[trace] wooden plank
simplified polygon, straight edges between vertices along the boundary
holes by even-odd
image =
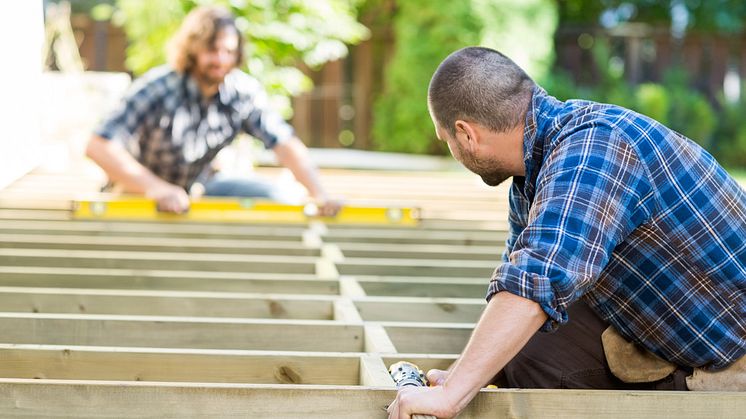
[[[401,353],[460,354],[465,346],[473,330],[474,324],[454,323],[415,323],[381,322],[381,325],[397,349]]]
[[[339,294],[339,282],[335,280],[318,279],[315,274],[249,273],[225,272],[152,270],[134,269],[113,269],[7,266],[0,266],[0,285],[7,286],[69,288],[126,289],[204,291],[309,294]]]
[[[452,276],[489,278],[497,265],[503,262],[465,260],[411,259],[347,258],[345,260],[336,264],[341,275],[382,275],[405,276]]]
[[[2,343],[143,347],[223,349],[359,352],[363,349],[363,331],[361,325],[350,325],[332,321],[302,320],[238,319],[220,318],[145,316],[58,314],[0,313],[0,338]]]
[[[302,226],[292,227],[257,225],[233,225],[222,223],[204,224],[192,223],[122,222],[117,221],[105,222],[83,221],[36,221],[0,220],[0,232],[7,234],[43,234],[47,235],[56,234],[98,236],[142,236],[186,238],[239,239],[289,241],[300,241],[304,230]]]
[[[0,209],[0,219],[27,220],[69,220],[69,212],[52,210],[30,209]]]
[[[257,318],[331,320],[337,304],[331,297],[294,295],[209,292],[189,292],[179,291],[79,289],[10,287],[0,287],[0,312],[101,314],[167,316]],[[348,301],[359,322],[360,318],[354,305]]]
[[[0,234],[0,248],[51,249],[82,250],[96,250],[164,252],[195,253],[272,255],[319,257],[321,253],[320,249],[307,247],[296,241],[262,241],[232,240],[226,239],[164,238],[147,236],[117,237],[74,235],[11,234]]]
[[[432,277],[402,277],[356,276],[358,282],[368,296],[392,296],[425,297],[482,298],[486,295],[488,284],[488,277],[481,279],[453,277],[454,278]]]
[[[359,376],[359,383],[364,386],[379,387],[395,387],[395,384],[380,356],[368,354],[362,354],[360,358]]]
[[[364,298],[366,295],[366,293],[354,277],[344,276],[339,278],[340,290],[340,295],[349,298]]]
[[[356,307],[349,298],[339,298],[334,301],[334,315],[333,319],[339,321],[347,323],[356,323],[362,324],[362,319]]]
[[[290,257],[271,255],[236,255],[150,252],[90,251],[86,250],[30,249],[0,249],[0,265],[56,267],[131,269],[161,269],[166,268],[176,271],[208,271],[274,273],[282,266],[282,271],[289,273],[314,273],[317,258],[300,256]]]
[[[495,264],[500,262],[504,246],[467,246],[445,245],[434,245],[426,244],[408,245],[385,243],[362,243],[350,242],[348,243],[341,243],[337,246],[346,257],[355,258],[418,259],[463,260],[480,260],[491,261]]]
[[[383,326],[371,323],[366,323],[364,326],[365,339],[364,348],[365,352],[378,353],[396,353],[397,349],[392,342]]]
[[[507,235],[505,231],[498,232],[482,231],[436,231],[414,228],[409,230],[380,228],[376,229],[361,228],[357,229],[341,229],[334,227],[330,227],[328,232],[324,237],[325,242],[338,243],[356,242],[375,243],[420,244],[460,245],[467,246],[500,246],[504,245]]]
[[[193,382],[276,384],[313,384],[358,385],[360,363],[358,354],[330,352],[317,353],[309,352],[257,351],[190,349],[131,348],[44,345],[20,345],[0,344],[0,378],[95,380]]]
[[[175,417],[181,418],[214,417],[217,411],[223,417],[275,418],[279,415],[286,418],[385,418],[385,408],[395,397],[396,389],[341,386],[230,384],[196,383],[170,383],[0,379],[0,416],[9,418],[26,417],[110,418]],[[740,418],[746,407],[746,398],[740,393],[704,392],[666,392],[579,390],[522,390],[500,389],[481,391],[459,417],[466,418],[504,417],[577,419],[588,418],[622,419],[667,416],[681,418]]]
[[[358,299],[353,302],[363,319],[367,321],[391,321],[424,322],[471,323],[476,323],[486,305],[484,299],[435,298],[431,299],[400,297],[368,297],[364,299]]]

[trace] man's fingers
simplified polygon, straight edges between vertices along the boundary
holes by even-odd
[[[443,384],[448,375],[447,371],[436,369],[432,369],[427,372],[426,376],[428,380],[432,386],[438,386]]]

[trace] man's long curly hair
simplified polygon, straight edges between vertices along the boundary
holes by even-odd
[[[243,62],[244,41],[236,25],[234,16],[227,10],[221,7],[203,6],[194,9],[187,15],[177,32],[169,41],[167,45],[167,53],[168,61],[174,70],[181,73],[190,73],[196,63],[196,50],[212,47],[219,32],[226,29],[232,29],[238,36],[239,42],[236,59],[236,67]]]

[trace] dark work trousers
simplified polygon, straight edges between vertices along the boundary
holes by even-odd
[[[686,390],[685,377],[691,373],[680,368],[664,379],[650,383],[625,383],[615,377],[610,371],[604,355],[601,337],[608,324],[603,320],[583,301],[577,301],[568,310],[569,322],[553,333],[537,332],[515,358],[507,364],[497,382],[499,386],[514,388],[573,389]]]

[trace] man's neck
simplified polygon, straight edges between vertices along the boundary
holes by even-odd
[[[196,80],[199,89],[203,99],[207,99],[211,98],[218,93],[220,84],[210,83],[206,83],[200,80]]]

